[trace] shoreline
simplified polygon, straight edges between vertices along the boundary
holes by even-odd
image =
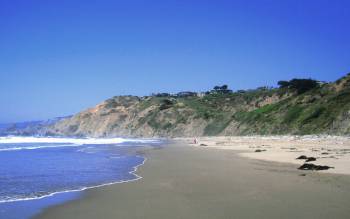
[[[27,150],[44,149],[60,148],[71,147],[82,147],[85,143],[104,144],[121,144],[126,142],[143,143],[155,143],[160,141],[160,139],[156,139],[144,138],[136,139],[116,137],[112,138],[86,138],[82,139],[76,138],[70,138],[64,137],[60,138],[54,137],[45,137],[19,136],[0,136],[1,143],[7,143],[11,144],[18,143],[60,143],[60,144],[51,146],[49,145],[43,146],[17,147],[1,148],[0,152]],[[38,200],[54,196],[60,194],[66,193],[79,192],[94,188],[97,188],[102,186],[106,186],[119,183],[123,183],[137,180],[143,178],[136,174],[138,167],[143,165],[148,158],[138,155],[135,157],[140,157],[143,159],[142,163],[133,167],[128,173],[136,177],[133,179],[125,180],[121,180],[90,186],[74,189],[65,190],[53,192],[42,196],[34,197],[30,197],[14,199],[0,200],[0,204],[5,203],[20,202],[25,201]],[[142,146],[142,148],[146,148],[150,146]],[[143,149],[137,149],[136,151],[140,151]]]
[[[124,154],[127,156],[132,156],[134,161],[130,163],[126,161],[127,167],[122,163],[120,163],[123,171],[119,174],[113,175],[107,174],[111,177],[106,177],[105,180],[95,180],[94,183],[77,184],[72,184],[67,181],[66,187],[62,187],[62,189],[51,190],[47,190],[48,192],[37,193],[23,197],[15,196],[5,197],[0,202],[0,218],[10,218],[14,219],[19,218],[31,218],[46,208],[50,207],[78,199],[84,195],[85,191],[102,187],[125,183],[139,180],[143,177],[137,174],[138,168],[147,162],[147,158],[143,156],[142,151],[143,150],[149,147],[154,147],[147,145],[137,145],[134,147],[126,147],[120,151],[120,155]],[[80,156],[75,160],[79,163]],[[112,159],[121,157],[117,157],[109,156]],[[75,176],[71,176],[73,181]],[[118,166],[111,168],[119,168]],[[119,148],[117,153],[119,154]]]
[[[328,218],[334,215],[339,218],[347,218],[350,214],[350,210],[347,205],[350,200],[350,176],[295,170],[295,165],[249,159],[241,157],[235,150],[204,150],[198,147],[192,147],[177,141],[159,149],[148,149],[143,151],[148,161],[137,170],[137,174],[144,178],[133,182],[112,185],[86,190],[80,198],[55,206],[46,209],[34,218],[95,218],[99,217],[116,218],[226,218],[232,215],[243,217],[259,216],[263,218],[280,218],[281,214],[289,212],[289,206],[295,208],[296,212],[283,218],[294,218],[298,216],[302,218]],[[306,201],[311,201],[305,206],[301,205],[299,199],[294,195],[306,196]],[[337,209],[327,206],[326,202],[337,203]],[[287,206],[277,200],[282,200],[290,202]],[[307,172],[306,176],[299,175]],[[280,207],[276,211],[276,205]]]
[[[0,204],[5,203],[22,202],[27,201],[38,200],[66,193],[74,193],[83,192],[88,190],[97,188],[105,186],[113,185],[115,184],[126,183],[139,180],[142,179],[142,176],[140,176],[136,173],[139,167],[143,165],[144,165],[148,158],[142,157],[143,158],[143,162],[140,164],[133,167],[133,170],[128,172],[128,173],[133,175],[137,178],[128,180],[123,180],[107,183],[102,184],[93,186],[85,187],[79,189],[67,190],[55,192],[45,195],[38,197],[28,198],[18,199],[4,200],[0,200]],[[142,156],[137,156],[140,157]]]

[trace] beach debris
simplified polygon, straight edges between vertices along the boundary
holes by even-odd
[[[200,146],[209,146],[205,144],[204,144],[200,144]]]
[[[330,153],[324,152],[320,154],[324,155],[328,155]]]
[[[267,150],[264,149],[259,149],[255,150],[255,152],[263,152]]]
[[[298,168],[298,169],[303,170],[313,170],[317,171],[322,170],[327,170],[331,168],[335,168],[333,167],[320,165],[316,165],[311,163],[304,163],[303,165]]]
[[[306,176],[306,174],[299,174],[299,176]]]
[[[297,158],[295,159],[306,159],[304,160],[308,159],[308,157],[304,155],[302,155]]]
[[[305,162],[309,162],[316,161],[316,158],[312,157],[308,157]]]

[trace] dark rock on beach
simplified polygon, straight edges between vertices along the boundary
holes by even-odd
[[[304,163],[303,165],[298,168],[298,169],[303,170],[313,170],[317,171],[322,170],[327,170],[331,168],[335,168],[333,167],[325,166],[312,164],[310,163]]]
[[[316,158],[312,157],[308,157],[305,162],[317,161],[316,160]]]
[[[297,158],[295,159],[306,159],[304,160],[308,159],[308,157],[304,155],[302,155]]]
[[[317,161],[316,160],[316,158],[312,157],[308,157],[304,155],[302,155],[298,157],[295,159],[304,160],[305,160],[305,162]]]
[[[262,149],[258,149],[254,151],[257,152],[263,152],[267,150]]]

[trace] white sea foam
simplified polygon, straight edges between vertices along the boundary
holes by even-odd
[[[9,151],[26,150],[42,149],[47,148],[52,148],[69,147],[76,147],[83,146],[80,144],[64,144],[60,145],[54,145],[48,146],[50,145],[40,146],[36,146],[20,147],[14,147],[0,148],[0,152],[3,151]]]
[[[159,142],[158,140],[154,139],[142,139],[120,138],[65,138],[43,137],[27,137],[15,136],[12,136],[8,137],[0,137],[0,144],[5,143],[68,143],[81,145],[86,144],[118,144],[127,142],[146,143],[155,143]]]
[[[129,174],[131,174],[135,177],[134,179],[126,180],[121,180],[113,182],[97,185],[88,187],[84,187],[77,189],[67,190],[54,192],[49,194],[35,197],[19,198],[12,198],[4,200],[0,200],[0,203],[16,202],[20,201],[24,201],[42,199],[48,197],[54,196],[54,195],[66,193],[71,192],[78,192],[87,190],[104,186],[107,186],[115,184],[130,182],[140,180],[138,179],[142,179],[142,177],[136,174],[136,172],[140,166],[144,165],[147,159],[148,158],[142,157],[143,158],[143,162],[141,164],[134,166],[132,171],[129,172]],[[140,157],[142,156],[137,156]]]

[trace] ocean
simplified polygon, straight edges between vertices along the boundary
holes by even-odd
[[[79,197],[81,191],[91,188],[117,183],[127,182],[137,180],[142,178],[135,173],[138,166],[142,165],[145,161],[144,157],[138,153],[138,148],[146,146],[160,146],[161,141],[153,139],[141,139],[107,138],[102,139],[86,138],[87,139],[69,138],[27,137],[0,137],[0,218],[4,218],[8,219],[29,218],[49,206],[58,204]]]

